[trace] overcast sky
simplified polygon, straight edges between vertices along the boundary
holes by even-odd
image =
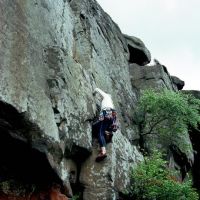
[[[145,43],[146,47],[150,50],[152,58],[156,58],[162,64],[166,66],[170,74],[178,77],[186,83],[184,89],[200,90],[200,0],[97,0],[102,7],[112,18],[119,26],[122,32],[126,34],[135,36],[141,39]]]

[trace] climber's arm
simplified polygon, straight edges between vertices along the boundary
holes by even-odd
[[[93,94],[96,95],[94,94],[98,93],[103,97],[107,96],[108,94],[101,90],[102,89],[96,88],[95,89]]]

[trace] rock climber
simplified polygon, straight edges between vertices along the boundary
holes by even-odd
[[[99,93],[102,98],[100,115],[99,116],[99,127],[98,136],[98,140],[100,147],[100,152],[97,157],[96,160],[98,162],[102,160],[107,157],[106,152],[106,138],[105,140],[106,133],[114,131],[114,132],[116,131],[118,127],[117,122],[117,115],[116,111],[114,107],[113,101],[111,95],[105,92],[98,88],[95,88],[93,95],[96,95],[96,93]]]

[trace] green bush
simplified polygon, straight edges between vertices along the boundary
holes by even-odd
[[[79,200],[80,198],[80,193],[73,195],[74,196],[70,199],[73,200]]]
[[[144,161],[138,167],[132,171],[131,178],[132,183],[128,195],[131,199],[138,200],[198,200],[199,198],[197,192],[192,188],[191,181],[189,180],[185,182],[179,182],[176,176],[170,170],[166,168],[166,163],[161,157],[161,153],[155,152],[151,157],[145,157]]]
[[[141,141],[140,147],[143,148],[142,145],[144,142],[144,138],[149,135],[159,136],[158,137],[161,141],[165,141],[166,145],[170,145],[176,142],[177,138],[184,137],[188,135],[188,128],[190,127],[197,128],[200,121],[200,100],[193,97],[194,96],[184,94],[180,92],[176,92],[169,90],[155,91],[151,89],[143,91],[136,107],[135,111],[134,120],[138,128]],[[186,148],[184,143],[183,147],[180,146],[178,147],[183,149]],[[189,148],[191,148],[189,145],[188,150]]]
[[[174,134],[184,132],[188,130],[188,125],[194,127],[195,129],[200,121],[200,100],[193,97],[194,96],[184,94],[179,92],[175,92],[170,90],[155,91],[151,89],[147,89],[149,90],[144,90],[139,100],[138,105],[136,109],[136,122],[142,124],[143,130],[142,128],[143,134],[153,134],[155,130],[159,130],[161,134],[167,134],[173,129]],[[166,126],[166,121],[167,123],[168,126]]]

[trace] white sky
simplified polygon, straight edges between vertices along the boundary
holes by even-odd
[[[146,47],[150,50],[152,58],[156,58],[162,64],[166,66],[170,74],[178,77],[186,83],[184,89],[200,90],[200,16],[200,0],[97,0],[102,7],[112,18],[119,26],[122,32],[126,34],[135,36],[141,39],[145,43]]]

